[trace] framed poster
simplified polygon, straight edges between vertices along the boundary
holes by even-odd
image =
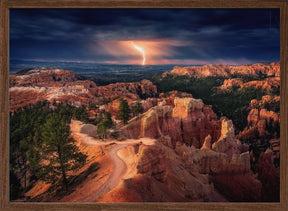
[[[141,209],[172,209],[221,210],[225,209],[242,210],[282,210],[287,208],[286,127],[287,106],[285,100],[286,91],[287,37],[287,3],[266,1],[239,1],[233,4],[228,1],[211,2],[207,1],[180,2],[148,1],[94,1],[36,1],[3,1],[1,9],[2,64],[1,73],[1,163],[3,167],[1,175],[1,207],[11,209]]]

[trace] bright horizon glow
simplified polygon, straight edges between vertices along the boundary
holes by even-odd
[[[146,57],[145,58],[145,53],[144,49],[134,44],[134,42],[131,42],[131,44],[135,49],[141,53],[143,58],[142,65],[145,65]]]

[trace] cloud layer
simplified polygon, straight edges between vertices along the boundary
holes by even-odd
[[[241,64],[246,63],[279,61],[280,48],[279,9],[10,9],[10,59],[27,59],[67,61],[77,61],[121,64],[126,63],[141,63],[141,55],[131,47],[131,41],[145,49],[148,64],[197,64],[218,63]]]

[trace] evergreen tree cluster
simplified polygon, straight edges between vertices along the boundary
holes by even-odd
[[[77,117],[83,120],[89,118],[83,107],[77,108],[64,104],[51,105],[48,101],[43,101],[35,104],[26,106],[17,110],[10,114],[10,199],[15,199],[19,197],[30,188],[33,183],[39,180],[51,182],[56,182],[59,178],[63,183],[63,187],[68,188],[68,183],[67,172],[77,169],[85,163],[86,155],[82,154],[74,143],[74,141],[70,136],[70,129],[69,125],[72,117]]]
[[[111,128],[113,126],[113,122],[111,116],[112,115],[108,112],[105,111],[100,113],[97,119],[99,120],[97,120],[98,122],[97,127],[97,131],[99,138],[103,139],[103,141],[106,137],[107,133],[107,129]]]

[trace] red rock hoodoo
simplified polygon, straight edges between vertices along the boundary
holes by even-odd
[[[192,98],[174,98],[174,108],[168,105],[162,106],[155,106],[143,114],[131,120],[130,123],[121,130],[122,135],[132,138],[145,137],[158,138],[167,135],[171,137],[174,146],[178,141],[200,148],[202,145],[206,136],[210,134],[212,138],[212,142],[216,141],[220,135],[221,122],[217,118],[216,114],[212,111],[211,106],[204,105],[204,103],[200,100]]]

